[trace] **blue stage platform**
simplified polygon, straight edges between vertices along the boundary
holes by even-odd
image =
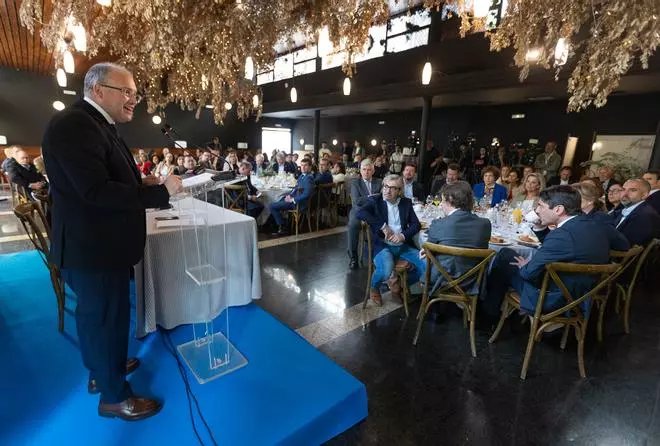
[[[143,341],[131,340],[130,353],[140,357],[142,365],[129,379],[134,390],[164,400],[165,404],[160,414],[145,421],[130,423],[97,417],[98,398],[87,394],[86,387],[87,374],[79,354],[72,310],[76,304],[68,289],[65,335],[58,334],[56,328],[56,302],[47,271],[35,251],[0,256],[0,444],[5,445],[175,445],[198,445],[191,426],[185,389],[175,361],[165,348],[159,334],[151,335]],[[301,338],[255,305],[229,309],[232,342],[249,359],[246,367],[201,386],[186,368],[190,384],[218,444],[223,445],[319,445],[367,417],[367,401],[365,386]],[[172,340],[176,344],[192,338],[191,327],[185,326],[172,331]],[[205,444],[212,444],[200,420],[196,417],[198,429]]]

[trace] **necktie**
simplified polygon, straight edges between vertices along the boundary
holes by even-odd
[[[372,194],[371,189],[371,185],[369,181],[365,181],[366,186],[368,191],[368,195],[371,195]]]

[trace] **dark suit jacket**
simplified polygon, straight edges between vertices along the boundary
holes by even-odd
[[[293,164],[294,163],[289,163],[285,162],[283,165],[283,169],[285,173],[288,173],[295,174],[297,170]],[[271,170],[276,173],[279,173],[280,169],[280,165],[276,163],[275,163],[271,165]]]
[[[388,213],[387,204],[381,196],[368,198],[365,204],[357,210],[356,217],[360,220],[367,222],[370,228],[373,244],[373,254],[374,256],[386,247],[383,233],[381,230],[384,224],[388,223]],[[412,201],[405,197],[401,197],[398,206],[402,232],[405,237],[405,243],[414,246],[413,237],[420,231],[421,226],[412,206]]]
[[[333,183],[333,179],[332,174],[328,171],[329,172],[322,173],[318,173],[314,175],[314,180],[315,184],[326,184]]]
[[[312,173],[308,173],[300,176],[297,180],[296,184],[289,195],[291,197],[295,200],[296,204],[299,204],[302,209],[306,208],[310,197],[314,189],[314,182]]]
[[[364,182],[364,181],[361,177],[353,181],[351,185],[351,194],[352,206],[356,209],[363,206],[367,202],[369,195],[368,189]],[[372,194],[380,194],[382,187],[382,180],[376,178],[372,178],[371,183],[371,190]]]
[[[653,208],[650,203],[644,201],[630,214],[622,221],[622,213],[616,221],[617,229],[627,238],[631,245],[638,245],[645,246],[654,238],[660,237],[660,216]]]
[[[556,175],[551,178],[546,185],[548,187],[559,185],[561,184],[561,180],[560,176]],[[572,184],[573,182],[572,178],[569,178],[568,183],[568,185]]]
[[[508,201],[508,195],[507,190],[503,185],[495,184],[493,195],[491,202],[491,206],[493,207],[498,204],[502,201]],[[485,190],[485,183],[480,183],[473,186],[473,191],[474,199],[478,201],[484,196]]]
[[[450,215],[442,219],[434,219],[428,231],[428,242],[436,243],[454,247],[487,249],[491,233],[491,224],[489,220],[463,210],[457,210]],[[446,271],[455,278],[467,272],[477,264],[478,260],[461,257],[438,255],[437,259]],[[431,292],[433,292],[446,281],[437,269],[433,268],[431,275],[431,281],[433,285]]]
[[[146,236],[145,208],[162,207],[169,204],[169,195],[164,185],[148,186],[142,184],[141,178],[129,149],[113,128],[97,110],[85,101],[79,100],[70,107],[54,116],[47,127],[42,144],[43,157],[49,174],[52,203],[52,226],[51,261],[61,267],[99,271],[128,268],[139,262],[143,255]]]
[[[530,261],[519,272],[521,277],[525,282],[521,296],[521,307],[528,312],[534,312],[539,296],[539,291],[545,271],[545,265],[555,262],[565,262],[583,264],[607,264],[609,260],[610,245],[605,225],[580,214],[556,229],[538,234],[542,244]],[[573,297],[577,298],[586,292],[598,279],[589,275],[559,274]],[[544,306],[544,311],[550,311],[560,307],[566,302],[560,291],[552,281],[550,290],[545,299]]]
[[[417,198],[420,202],[424,202],[426,198],[425,194],[425,190],[424,186],[420,183],[416,181],[413,181],[412,185],[413,189],[413,197]],[[405,189],[401,192],[405,194]],[[405,184],[404,187],[405,188]]]
[[[660,191],[658,191],[648,196],[646,200],[649,205],[658,213],[660,214]]]
[[[16,162],[8,164],[7,174],[10,180],[10,181],[23,187],[29,191],[29,184],[39,182],[46,182],[45,176],[38,172],[33,164],[29,164],[27,168]]]

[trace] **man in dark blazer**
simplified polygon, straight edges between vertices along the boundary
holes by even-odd
[[[608,198],[608,193],[611,186],[616,184],[620,184],[617,180],[613,178],[613,169],[608,166],[604,166],[598,169],[598,177],[601,182],[606,199],[605,201],[606,207],[609,211],[613,207]]]
[[[286,157],[285,157],[284,153],[278,152],[275,157],[275,161],[271,164],[270,169],[276,174],[284,173],[288,173],[295,174],[297,169],[296,170],[295,164],[285,161]]]
[[[435,197],[438,193],[439,194],[445,184],[453,184],[460,180],[459,179],[461,169],[459,165],[454,163],[448,165],[445,178],[440,178],[434,181],[431,190],[431,195]]]
[[[370,297],[377,304],[382,304],[382,299],[379,288],[382,282],[387,282],[393,295],[397,296],[401,290],[397,275],[393,275],[394,267],[398,260],[402,259],[408,262],[412,268],[408,271],[408,283],[402,286],[410,285],[419,281],[425,271],[425,261],[419,257],[418,251],[414,246],[413,237],[420,231],[421,226],[413,208],[412,201],[402,195],[403,181],[399,175],[388,175],[383,180],[382,195],[369,197],[364,205],[357,210],[356,217],[360,220],[367,222],[371,232],[375,269],[372,275],[370,287]]]
[[[521,258],[511,249],[503,248],[496,257],[488,277],[486,300],[480,308],[489,315],[495,317],[499,313],[504,294],[509,287],[513,287],[520,295],[522,311],[532,315],[535,310],[546,265],[555,262],[565,262],[583,264],[606,264],[609,260],[610,244],[606,232],[605,225],[581,214],[581,198],[579,192],[570,186],[554,186],[542,191],[536,211],[543,226],[556,225],[556,229],[543,233],[543,227],[538,227],[541,239],[542,245],[531,258]],[[590,275],[560,274],[564,283],[573,296],[580,296],[593,287],[597,279]],[[544,301],[544,311],[551,311],[562,306],[566,302],[556,284],[552,283]],[[629,246],[619,246],[618,249],[627,250]]]
[[[560,169],[558,176],[553,176],[546,185],[547,187],[559,185],[569,185],[573,183],[571,178],[572,172],[572,168],[569,166],[565,166]]]
[[[245,205],[247,209],[247,214],[253,218],[257,219],[263,210],[265,205],[258,201],[258,196],[259,192],[255,186],[251,182],[251,178],[252,166],[250,162],[246,161],[241,161],[239,164],[239,174],[246,177],[246,179],[243,183],[247,188],[247,201]]]
[[[131,72],[118,65],[103,62],[90,68],[84,79],[84,98],[53,117],[46,130],[42,145],[43,156],[50,177],[52,201],[51,261],[60,267],[63,278],[78,298],[75,316],[80,348],[85,366],[91,371],[87,391],[100,394],[98,415],[131,421],[144,419],[158,413],[162,403],[135,395],[126,380],[126,375],[138,368],[139,360],[127,358],[130,314],[129,289],[131,268],[143,258],[146,235],[145,208],[167,207],[171,195],[181,190],[181,179],[174,175],[168,176],[162,186],[150,179],[148,184],[144,183],[128,148],[116,131],[115,123],[130,122],[137,102],[136,87]]]
[[[30,162],[28,154],[24,150],[20,149],[15,152],[14,158],[17,161],[8,165],[7,174],[11,182],[21,186],[26,190],[28,194],[35,191],[47,191],[48,187],[48,183],[43,175],[37,171],[36,167]]]
[[[424,186],[420,183],[415,180],[416,166],[408,164],[403,167],[402,176],[404,184],[403,193],[404,196],[412,200],[412,198],[417,198],[420,202],[424,202],[426,197],[425,190]]]
[[[646,200],[650,191],[650,186],[648,182],[642,179],[629,179],[623,186],[623,191],[621,197],[621,202],[624,206],[617,218],[616,225],[617,229],[625,235],[631,245],[638,245],[645,246],[654,238],[660,237],[660,216],[653,208],[650,202]]]
[[[333,179],[332,174],[330,171],[330,163],[328,159],[321,159],[319,163],[319,172],[315,174],[314,179],[315,184],[329,184],[333,183]]]
[[[375,167],[370,159],[366,159],[360,163],[360,170],[361,178],[356,180],[351,183],[351,200],[352,206],[349,214],[348,229],[348,239],[349,269],[356,269],[358,266],[358,258],[357,254],[359,234],[361,227],[361,221],[356,217],[356,213],[359,208],[365,205],[370,196],[378,196],[381,192],[382,180],[373,177]]]
[[[649,183],[650,187],[649,195],[647,196],[646,200],[656,212],[660,214],[660,194],[657,192],[660,191],[660,170],[650,170],[643,174],[643,179]]]
[[[270,204],[269,208],[277,225],[278,229],[273,235],[285,235],[287,232],[281,213],[282,210],[290,210],[294,209],[299,205],[301,210],[306,209],[314,189],[314,181],[311,172],[311,162],[308,158],[301,161],[301,174],[298,178],[296,183],[291,192],[279,201]]]
[[[479,217],[472,213],[473,203],[473,196],[470,184],[461,180],[454,183],[445,185],[441,191],[442,200],[441,207],[446,216],[441,219],[434,219],[428,231],[428,242],[450,246],[464,248],[487,249],[491,233],[491,224],[488,219]],[[477,264],[478,260],[461,257],[440,255],[436,258],[442,266],[454,279],[467,272]],[[434,267],[431,273],[432,293],[445,282],[444,276]]]

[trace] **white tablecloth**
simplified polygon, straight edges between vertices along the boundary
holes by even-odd
[[[216,317],[228,306],[245,305],[262,296],[260,270],[255,219],[208,203],[206,220],[209,224],[208,261],[222,272],[226,266],[227,277],[224,281],[205,287],[200,287],[186,274],[182,236],[179,227],[157,229],[155,217],[177,215],[177,210],[147,212],[147,237],[143,261],[135,267],[136,288],[137,336],[141,337],[156,330],[158,325],[168,329],[184,324],[199,322]],[[192,228],[184,228],[188,253],[197,246],[191,242]],[[204,208],[204,202],[195,199],[195,206]],[[230,260],[225,264],[225,239],[227,256]],[[222,236],[225,229],[226,237]]]
[[[262,195],[260,199],[264,206],[263,210],[259,216],[257,222],[260,226],[266,223],[271,213],[269,207],[270,204],[278,201],[290,192],[291,188],[282,189],[278,188],[271,188],[267,189],[263,188],[260,188],[259,191]]]

